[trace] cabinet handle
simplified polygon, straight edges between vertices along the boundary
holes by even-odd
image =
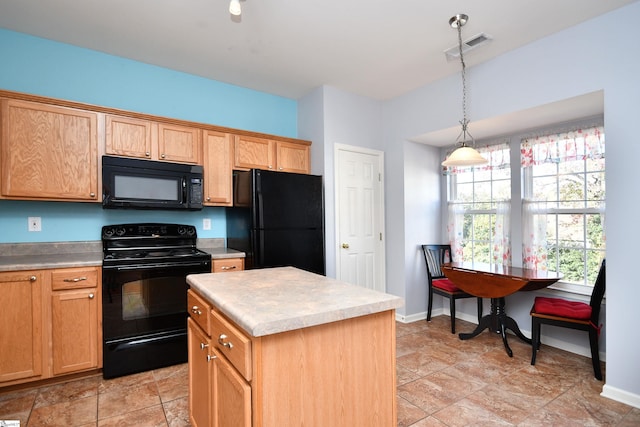
[[[201,343],[200,342],[200,346],[201,350],[203,350],[208,347],[209,347],[209,344]]]
[[[207,354],[206,359],[207,357],[207,362],[211,362],[210,361],[215,359],[218,357],[214,355],[211,355]]]
[[[201,315],[202,313],[198,306],[194,305],[191,309],[191,312],[198,315]]]
[[[88,296],[89,299],[93,299],[94,298],[94,294],[92,293],[91,292]]]
[[[230,270],[235,269],[238,267],[234,265],[232,266],[223,266],[222,265],[221,270]]]
[[[225,334],[221,334],[218,338],[218,343],[229,349],[231,349],[233,348],[233,344],[230,342],[224,342],[224,340],[228,338]]]
[[[67,279],[69,278],[62,280],[65,282],[71,282],[76,283],[82,281],[86,281],[87,279],[87,277],[78,277],[80,278]]]

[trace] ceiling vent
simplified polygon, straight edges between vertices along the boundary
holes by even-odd
[[[492,37],[484,33],[480,33],[462,42],[462,49],[463,53],[467,53],[467,52],[479,47],[492,41]],[[444,51],[447,61],[453,61],[458,59],[460,55],[459,51],[459,47],[460,46],[456,45]]]

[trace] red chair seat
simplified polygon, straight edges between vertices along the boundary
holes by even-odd
[[[537,297],[536,296],[534,304],[534,312],[540,314],[553,315],[573,319],[586,320],[590,319],[592,312],[592,307],[588,304],[582,302],[572,301],[557,298]]]
[[[432,281],[432,286],[450,292],[456,292],[461,290],[451,282],[449,279],[444,278],[442,279],[436,279]]]

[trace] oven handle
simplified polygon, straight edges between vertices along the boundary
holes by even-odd
[[[150,337],[132,340],[124,343],[118,344],[116,351],[123,350],[129,347],[165,340],[169,339],[176,338],[186,335],[186,332],[178,332],[173,334]]]
[[[129,266],[103,266],[103,270],[115,270],[119,271],[134,270],[138,270],[154,268],[165,268],[188,267],[199,267],[206,266],[207,262],[203,261],[204,262],[182,263],[165,263],[149,264],[145,264]]]

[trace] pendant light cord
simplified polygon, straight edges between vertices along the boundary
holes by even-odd
[[[463,94],[462,98],[463,114],[463,120],[460,122],[462,126],[462,145],[465,146],[468,132],[467,131],[467,126],[469,122],[467,118],[467,100],[466,77],[466,65],[464,61],[463,51],[462,44],[462,38],[461,33],[462,23],[458,23],[457,28],[460,59],[461,64],[462,68],[461,74],[462,78],[462,90]],[[469,135],[473,141],[473,139],[470,134]]]

